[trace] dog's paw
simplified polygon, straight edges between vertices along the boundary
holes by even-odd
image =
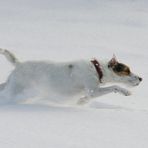
[[[80,98],[77,103],[79,105],[84,105],[88,103],[89,101],[87,97],[83,97],[85,98]]]
[[[130,96],[131,94],[131,92],[127,90],[123,90],[125,91],[122,91],[122,94],[125,96]]]
[[[115,89],[116,94],[117,92],[125,96],[130,96],[131,94],[131,92],[123,88],[117,87]]]

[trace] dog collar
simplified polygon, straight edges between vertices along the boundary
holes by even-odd
[[[94,66],[98,75],[100,83],[102,83],[103,73],[99,62],[95,59],[91,60],[91,62]]]

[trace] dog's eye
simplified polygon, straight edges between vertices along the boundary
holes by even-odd
[[[125,66],[121,64],[116,65],[113,69],[113,70],[117,72],[122,72],[124,70]]]

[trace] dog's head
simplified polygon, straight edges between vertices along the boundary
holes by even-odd
[[[142,80],[142,78],[131,72],[130,68],[126,65],[117,61],[116,57],[115,56],[109,61],[108,66],[109,70],[110,69],[114,76],[114,80],[118,82],[120,82],[131,86],[135,86],[139,85]]]

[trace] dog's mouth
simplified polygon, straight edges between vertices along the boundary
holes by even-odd
[[[136,83],[132,86],[139,86],[140,82]]]
[[[138,83],[133,86],[137,86],[141,83]]]
[[[139,82],[133,83],[133,81],[128,81],[131,83],[127,84],[131,86],[131,87],[135,87],[139,85],[141,83]]]

